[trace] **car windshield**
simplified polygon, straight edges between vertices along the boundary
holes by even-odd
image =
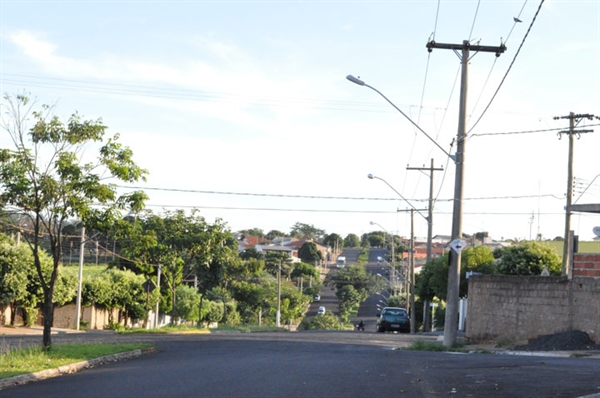
[[[393,316],[406,316],[406,311],[403,309],[384,309],[382,313],[382,315]]]

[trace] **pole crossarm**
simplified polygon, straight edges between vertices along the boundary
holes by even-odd
[[[491,52],[498,56],[506,51],[506,47],[503,43],[499,46],[484,46],[477,44],[473,45],[466,39],[460,44],[437,43],[431,39],[426,45],[428,52],[432,52],[434,48],[445,49],[451,49],[456,53],[460,52],[459,58],[461,62],[461,87],[459,104],[458,130],[456,139],[457,147],[455,165],[456,165],[454,195],[452,229],[451,240],[462,238],[462,226],[464,187],[463,179],[466,148],[466,138],[468,75],[470,51],[483,52]],[[445,323],[443,345],[451,346],[456,343],[458,327],[458,315],[461,257],[460,253],[454,253],[450,252],[447,288]]]
[[[472,44],[468,41],[463,41],[463,44],[458,44],[438,43],[432,40],[427,43],[426,45],[428,52],[432,52],[434,48],[457,50],[467,49],[471,51],[480,52],[491,52],[495,53],[497,57],[506,51],[507,47],[503,44],[499,46],[484,46],[477,44]]]

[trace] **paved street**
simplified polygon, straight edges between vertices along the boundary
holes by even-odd
[[[368,397],[377,396],[436,397],[450,395],[457,397],[576,397],[600,392],[600,359],[542,357],[484,354],[455,354],[398,350],[418,340],[435,338],[430,336],[325,331],[321,332],[227,333],[204,335],[116,335],[109,333],[63,334],[54,336],[54,342],[108,341],[147,341],[156,343],[157,352],[139,358],[105,365],[72,374],[15,387],[0,391],[0,397],[105,397],[109,396],[154,397],[204,396],[209,397]],[[40,340],[40,336],[4,336],[4,344],[17,344],[33,338]]]

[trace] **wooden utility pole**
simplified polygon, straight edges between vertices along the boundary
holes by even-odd
[[[429,52],[436,48],[453,50],[459,57],[461,61],[461,81],[459,117],[457,139],[457,150],[455,158],[456,170],[452,230],[452,241],[462,238],[462,213],[463,191],[463,182],[465,155],[467,91],[468,85],[468,67],[471,51],[480,52],[492,52],[498,56],[506,50],[506,46],[502,43],[499,47],[490,46],[472,45],[468,40],[464,40],[462,44],[446,44],[429,41],[426,46]],[[444,333],[443,346],[452,346],[456,343],[458,323],[459,290],[460,278],[460,252],[456,253],[451,251],[451,260],[449,268]]]
[[[594,115],[586,114],[575,114],[572,111],[568,116],[554,117],[554,120],[563,119],[569,119],[569,131],[561,131],[558,133],[559,139],[563,136],[560,134],[567,134],[569,139],[568,165],[567,188],[565,214],[565,229],[562,266],[562,275],[567,276],[571,275],[571,267],[570,260],[572,252],[571,252],[573,243],[571,238],[570,227],[572,198],[573,192],[573,169],[574,147],[574,142],[573,138],[576,133],[579,137],[579,134],[593,132],[593,130],[575,130],[576,121],[578,122],[585,117],[590,120],[594,119]]]
[[[434,158],[431,159],[431,164],[429,168],[421,167],[407,167],[407,170],[415,170],[422,171],[427,170],[429,171],[430,185],[429,195],[428,212],[427,220],[428,224],[427,247],[427,257],[426,261],[429,261],[433,258],[432,253],[432,237],[433,215],[433,190],[434,186],[433,181],[433,177],[434,171],[443,171],[443,168],[434,168]]]

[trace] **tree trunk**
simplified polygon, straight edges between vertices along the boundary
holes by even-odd
[[[54,304],[52,301],[52,293],[45,295],[45,299],[42,305],[43,325],[43,349],[48,350],[51,345],[51,330],[53,323],[53,312]]]

